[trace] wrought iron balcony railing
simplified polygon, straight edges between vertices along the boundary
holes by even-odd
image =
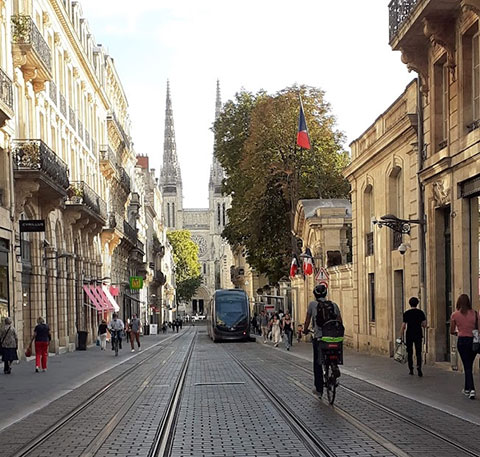
[[[13,111],[13,91],[12,82],[5,72],[0,69],[0,101],[5,105],[11,110]]]
[[[53,81],[50,81],[49,84],[49,96],[55,105],[57,104],[57,87]]]
[[[136,245],[137,239],[137,230],[130,225],[126,220],[123,220],[123,232],[128,239]]]
[[[66,120],[67,118],[67,107],[66,100],[63,94],[61,93],[59,94],[60,104],[60,111],[64,117]]]
[[[69,122],[71,126],[75,131],[76,128],[76,118],[74,110],[70,107],[69,108]]]
[[[41,172],[65,190],[69,188],[68,167],[42,140],[13,140],[13,157],[15,170],[22,171],[37,171]]]
[[[114,122],[122,137],[125,144],[129,149],[130,145],[130,140],[123,127],[116,116],[115,112],[112,111],[112,112],[107,115],[107,121]]]
[[[105,162],[107,161],[111,162],[111,164],[115,165],[117,164],[116,155],[110,147],[109,145],[101,145],[100,148],[100,160]]]
[[[69,188],[67,204],[76,205],[84,205],[94,212],[103,219],[107,221],[107,207],[105,202],[85,181],[72,181]]]
[[[91,145],[90,140],[90,135],[88,131],[86,129],[85,132],[85,143],[88,149],[90,149]]]
[[[83,140],[84,135],[83,134],[84,131],[83,124],[79,118],[78,120],[78,129],[77,127],[79,137]]]
[[[12,41],[14,45],[19,45],[24,51],[28,52],[32,50],[34,52],[50,75],[51,77],[52,65],[52,54],[50,48],[35,24],[32,18],[27,15],[18,14],[13,16],[12,17]]]
[[[396,37],[400,29],[403,24],[410,16],[413,11],[420,0],[392,0],[389,5],[389,38],[390,42]]]
[[[119,166],[121,167],[118,167],[119,173],[119,177],[121,186],[122,186],[127,194],[129,194],[131,189],[131,181],[129,176],[123,167]]]

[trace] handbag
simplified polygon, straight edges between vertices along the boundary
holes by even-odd
[[[7,336],[9,332],[11,327],[9,327],[4,336],[0,342],[0,353],[3,353],[3,343]]]
[[[30,357],[32,354],[32,350],[30,346],[28,346],[25,351],[25,355],[26,357]]]
[[[396,344],[394,356],[394,360],[398,362],[403,364],[407,362],[407,353],[406,346],[402,339],[401,340],[400,338],[396,340]]]
[[[479,312],[475,311],[475,327],[473,331],[472,330],[473,336],[473,340],[472,349],[475,354],[480,353],[480,339],[478,327],[478,313]]]
[[[100,346],[100,339],[101,338],[97,337],[96,342],[96,346]]]

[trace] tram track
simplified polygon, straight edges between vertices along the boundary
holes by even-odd
[[[159,355],[169,348],[165,343],[172,343],[192,332],[188,332],[169,338],[158,343],[158,349],[130,367],[113,380],[103,386],[87,399],[81,403],[15,452],[11,457],[24,457],[32,455],[54,435],[61,432],[63,428],[70,424],[89,408],[95,405],[95,403],[113,391],[115,387],[125,380],[134,372],[139,368]],[[158,371],[158,366],[155,367],[149,371],[141,385],[140,389],[132,393],[130,397],[126,399],[122,408],[113,415],[102,430],[92,441],[80,455],[83,457],[90,457],[95,455],[108,438],[115,427],[139,398],[152,381]],[[190,358],[196,336],[195,332],[187,351],[187,355],[183,361],[182,370],[184,370],[185,360]],[[165,365],[175,352],[171,352],[161,364]],[[161,454],[151,454],[153,457]]]
[[[355,390],[340,383],[337,394],[341,396],[343,390],[356,399],[394,418],[402,423],[421,431],[463,453],[462,455],[474,457],[480,457],[480,452],[470,448],[452,439],[445,436],[426,425],[417,422],[404,414],[394,410],[371,398],[356,391]],[[363,423],[352,414],[336,402],[331,408],[336,411],[353,426],[367,434],[373,439],[399,457],[403,457],[407,455],[392,442],[388,441],[375,430]],[[275,354],[276,359],[293,366],[312,376],[312,370],[292,361],[280,357]],[[310,394],[319,401],[323,401],[314,396],[306,387],[295,381],[296,385],[306,392]]]

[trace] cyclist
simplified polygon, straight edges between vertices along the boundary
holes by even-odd
[[[320,339],[322,336],[322,328],[317,325],[317,311],[320,306],[326,306],[327,287],[324,284],[320,284],[314,287],[313,293],[316,299],[315,301],[311,301],[308,306],[304,327],[304,334],[308,333],[311,320],[313,320],[313,332],[314,332],[312,340],[313,350],[313,367],[315,388],[313,390],[320,398],[323,394],[323,371],[321,362],[322,358],[320,343]],[[337,304],[333,302],[328,302],[333,305],[333,311],[335,315],[335,319],[342,322],[341,313]]]
[[[121,333],[124,329],[125,328],[124,324],[122,320],[118,318],[118,314],[114,313],[111,320],[108,325],[109,330],[112,334],[112,338],[111,342],[112,350],[114,350],[114,338],[118,338],[119,345],[119,349],[122,349],[122,342]]]

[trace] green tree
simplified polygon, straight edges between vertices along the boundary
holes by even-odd
[[[173,249],[173,256],[176,267],[176,282],[177,300],[182,302],[191,300],[199,286],[201,285],[202,279],[198,257],[198,246],[191,238],[191,233],[187,230],[172,231],[167,233],[167,237]]]
[[[291,232],[293,215],[298,199],[317,198],[344,198],[348,196],[349,186],[341,173],[350,160],[343,147],[344,135],[335,128],[335,120],[329,104],[324,100],[324,92],[318,88],[303,86],[292,86],[272,95],[261,92],[255,94],[245,91],[238,92],[234,99],[226,103],[214,126],[216,156],[229,175],[224,184],[224,191],[232,196],[232,206],[228,213],[229,221],[222,235],[234,246],[242,245],[246,248],[248,261],[258,272],[266,274],[273,283],[286,274],[293,249]],[[302,150],[295,146],[299,111],[299,94],[301,94],[310,137],[311,150]]]

